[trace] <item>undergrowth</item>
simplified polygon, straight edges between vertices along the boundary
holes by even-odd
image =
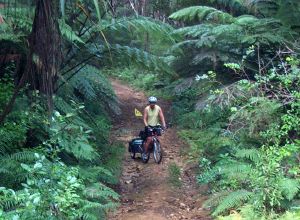
[[[174,187],[181,187],[182,185],[181,174],[181,170],[179,166],[174,162],[172,163],[170,163],[168,167],[168,182]]]

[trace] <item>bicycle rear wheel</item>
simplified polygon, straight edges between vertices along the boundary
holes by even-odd
[[[153,156],[156,163],[158,164],[160,163],[162,159],[162,155],[161,146],[159,142],[158,141],[154,141],[154,147]]]

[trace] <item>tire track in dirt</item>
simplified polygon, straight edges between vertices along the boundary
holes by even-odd
[[[137,136],[140,130],[144,128],[143,122],[141,117],[135,117],[134,112],[135,107],[142,112],[147,103],[147,99],[143,93],[136,91],[117,80],[112,80],[112,84],[120,103],[122,114],[114,117],[114,123],[113,136],[115,140],[123,142],[126,146],[126,154],[124,155],[123,168],[118,190],[121,195],[121,205],[115,213],[110,213],[108,219],[113,220],[156,220],[177,219],[206,220],[210,219],[208,210],[202,210],[202,203],[206,198],[199,193],[207,189],[199,189],[195,183],[194,175],[189,166],[183,162],[186,160],[180,154],[180,150],[184,147],[184,143],[177,137],[176,128],[169,128],[161,138],[162,147],[164,152],[162,161],[159,165],[155,163],[152,154],[148,164],[143,164],[138,154],[135,160],[131,159],[127,149],[128,143],[132,138]],[[182,169],[182,188],[175,188],[168,182],[168,166],[174,162]],[[167,121],[170,117],[169,113],[170,103],[162,100],[158,100],[158,104],[162,107]]]

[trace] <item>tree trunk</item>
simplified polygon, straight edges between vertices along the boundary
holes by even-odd
[[[61,51],[61,38],[58,23],[58,2],[55,0],[37,0],[34,20],[31,34],[29,38],[29,51],[27,58],[26,66],[23,74],[16,88],[12,97],[1,113],[0,118],[0,124],[2,124],[7,116],[11,111],[20,89],[27,83],[31,86],[31,88],[39,90],[42,94],[46,96],[49,113],[51,115],[53,108],[53,102],[52,97],[55,90],[58,70],[61,63],[62,54]]]
[[[49,112],[51,112],[53,107],[52,97],[55,89],[57,78],[58,72],[61,62],[62,58],[61,47],[61,37],[58,24],[58,14],[59,8],[57,0],[37,0],[37,4],[35,12],[35,16],[33,24],[32,32],[29,39],[30,45],[30,49],[32,56],[33,61],[29,67],[29,83],[36,89],[46,96],[47,100],[48,108]]]
[[[145,16],[146,16],[146,0],[140,0],[140,15]]]

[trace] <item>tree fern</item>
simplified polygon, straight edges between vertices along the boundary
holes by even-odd
[[[175,34],[182,34],[187,37],[191,37],[194,38],[199,37],[212,31],[212,29],[217,25],[211,24],[199,24],[201,25],[197,25],[189,26],[177,29],[172,32]]]
[[[138,33],[142,34],[146,32],[155,35],[156,37],[163,38],[171,42],[174,42],[174,38],[170,35],[174,29],[173,27],[166,23],[161,22],[150,18],[145,17],[141,17],[135,18],[136,17],[132,18],[127,18],[117,19],[112,22],[109,22],[105,25],[101,27],[101,30],[105,33],[107,33],[111,31],[118,32],[124,30],[130,33]]]
[[[164,61],[164,57],[160,57],[156,56],[144,51],[137,48],[134,48],[126,46],[122,46],[117,44],[112,47],[112,52],[118,56],[123,58],[123,61],[127,61],[129,63],[135,63],[144,67],[148,68],[152,70],[161,72],[169,74],[169,75],[173,75],[173,72],[169,66]]]
[[[102,106],[103,109],[108,108],[106,109],[113,112],[116,114],[120,114],[120,109],[118,105],[118,102],[115,95],[109,82],[101,73],[97,68],[90,65],[86,65],[85,67],[81,68],[74,73],[70,73],[70,74],[63,77],[63,80],[67,82],[64,87],[70,87],[77,90],[83,96],[84,100],[93,101],[97,100],[97,104]],[[67,91],[71,94],[68,95],[72,95],[73,91],[72,89]],[[66,92],[65,88],[60,88],[65,92]],[[65,79],[69,77],[70,78],[68,81]],[[66,94],[61,94],[64,95]]]
[[[186,22],[189,21],[204,21],[218,23],[230,23],[234,20],[233,16],[229,14],[208,6],[192,6],[194,7],[190,7],[182,9],[170,15],[169,18],[177,20],[181,20]]]
[[[282,44],[289,39],[293,39],[293,36],[298,36],[292,30],[284,26],[280,20],[273,18],[258,18],[252,15],[243,15],[236,17],[231,16],[229,20],[223,19],[221,23],[214,19],[207,22],[210,13],[222,14],[205,6],[195,6],[178,11],[171,15],[171,18],[177,19],[185,21],[190,21],[194,19],[199,15],[203,22],[202,24],[198,24],[181,28],[174,31],[174,35],[181,35],[183,40],[174,45],[169,52],[177,56],[173,60],[172,67],[182,75],[202,74],[208,71],[205,67],[212,66],[219,69],[222,62],[233,62],[238,63],[245,52],[242,48],[245,48],[258,43],[260,44],[262,48],[268,47],[272,48]],[[257,68],[247,61],[250,65],[245,65],[246,70],[248,67],[252,71]]]
[[[278,20],[272,19],[258,19],[252,16],[241,16],[237,18],[232,24],[216,25],[210,24],[205,24],[186,27],[177,30],[173,33],[178,33],[183,34],[188,37],[198,38],[204,36],[209,36],[214,37],[217,41],[226,39],[227,43],[231,41],[237,44],[240,42],[247,42],[242,39],[247,39],[248,36],[252,34],[258,38],[261,33],[261,37],[266,39],[267,41],[269,38],[271,43],[283,41],[283,38],[278,34],[271,36],[268,35],[268,32],[266,32],[266,29],[273,29],[273,31],[280,31],[281,24]]]

